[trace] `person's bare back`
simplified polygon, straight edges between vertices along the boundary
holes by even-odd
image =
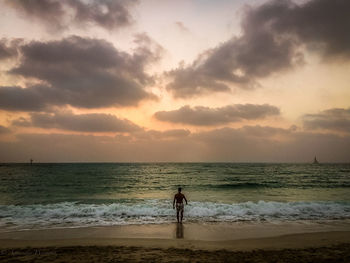
[[[175,209],[175,201],[176,203],[177,220],[178,224],[180,222],[182,223],[183,218],[183,214],[184,208],[183,200],[185,200],[187,206],[187,200],[184,194],[181,193],[181,188],[178,188],[178,192],[179,193],[175,194],[173,202],[173,209]],[[179,213],[181,213],[181,221],[179,221]]]
[[[176,199],[176,203],[183,203],[183,199],[185,199],[185,195],[181,193],[176,193],[174,198]]]

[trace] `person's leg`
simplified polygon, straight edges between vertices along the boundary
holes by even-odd
[[[181,223],[183,219],[183,210],[181,210]]]
[[[179,211],[177,211],[177,222],[179,222]]]

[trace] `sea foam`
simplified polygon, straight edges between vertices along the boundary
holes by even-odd
[[[169,200],[144,200],[136,203],[132,202],[113,203],[107,204],[87,204],[75,202],[65,202],[52,204],[18,205],[0,205],[0,227],[3,229],[32,229],[62,227],[73,227],[138,224],[168,223],[174,221],[174,215],[175,213]],[[272,222],[306,220],[327,220],[350,219],[350,202],[274,202],[260,201],[258,202],[248,202],[228,204],[224,203],[204,202],[192,202],[185,206],[185,219],[188,221],[199,222],[197,221],[209,222],[268,221]]]

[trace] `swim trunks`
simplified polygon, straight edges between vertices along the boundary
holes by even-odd
[[[182,203],[176,203],[176,208],[177,212],[183,212],[184,208],[184,204]]]

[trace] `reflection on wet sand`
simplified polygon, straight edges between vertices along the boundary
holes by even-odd
[[[184,237],[184,227],[182,223],[177,223],[176,226],[176,238],[179,239],[183,239]]]

